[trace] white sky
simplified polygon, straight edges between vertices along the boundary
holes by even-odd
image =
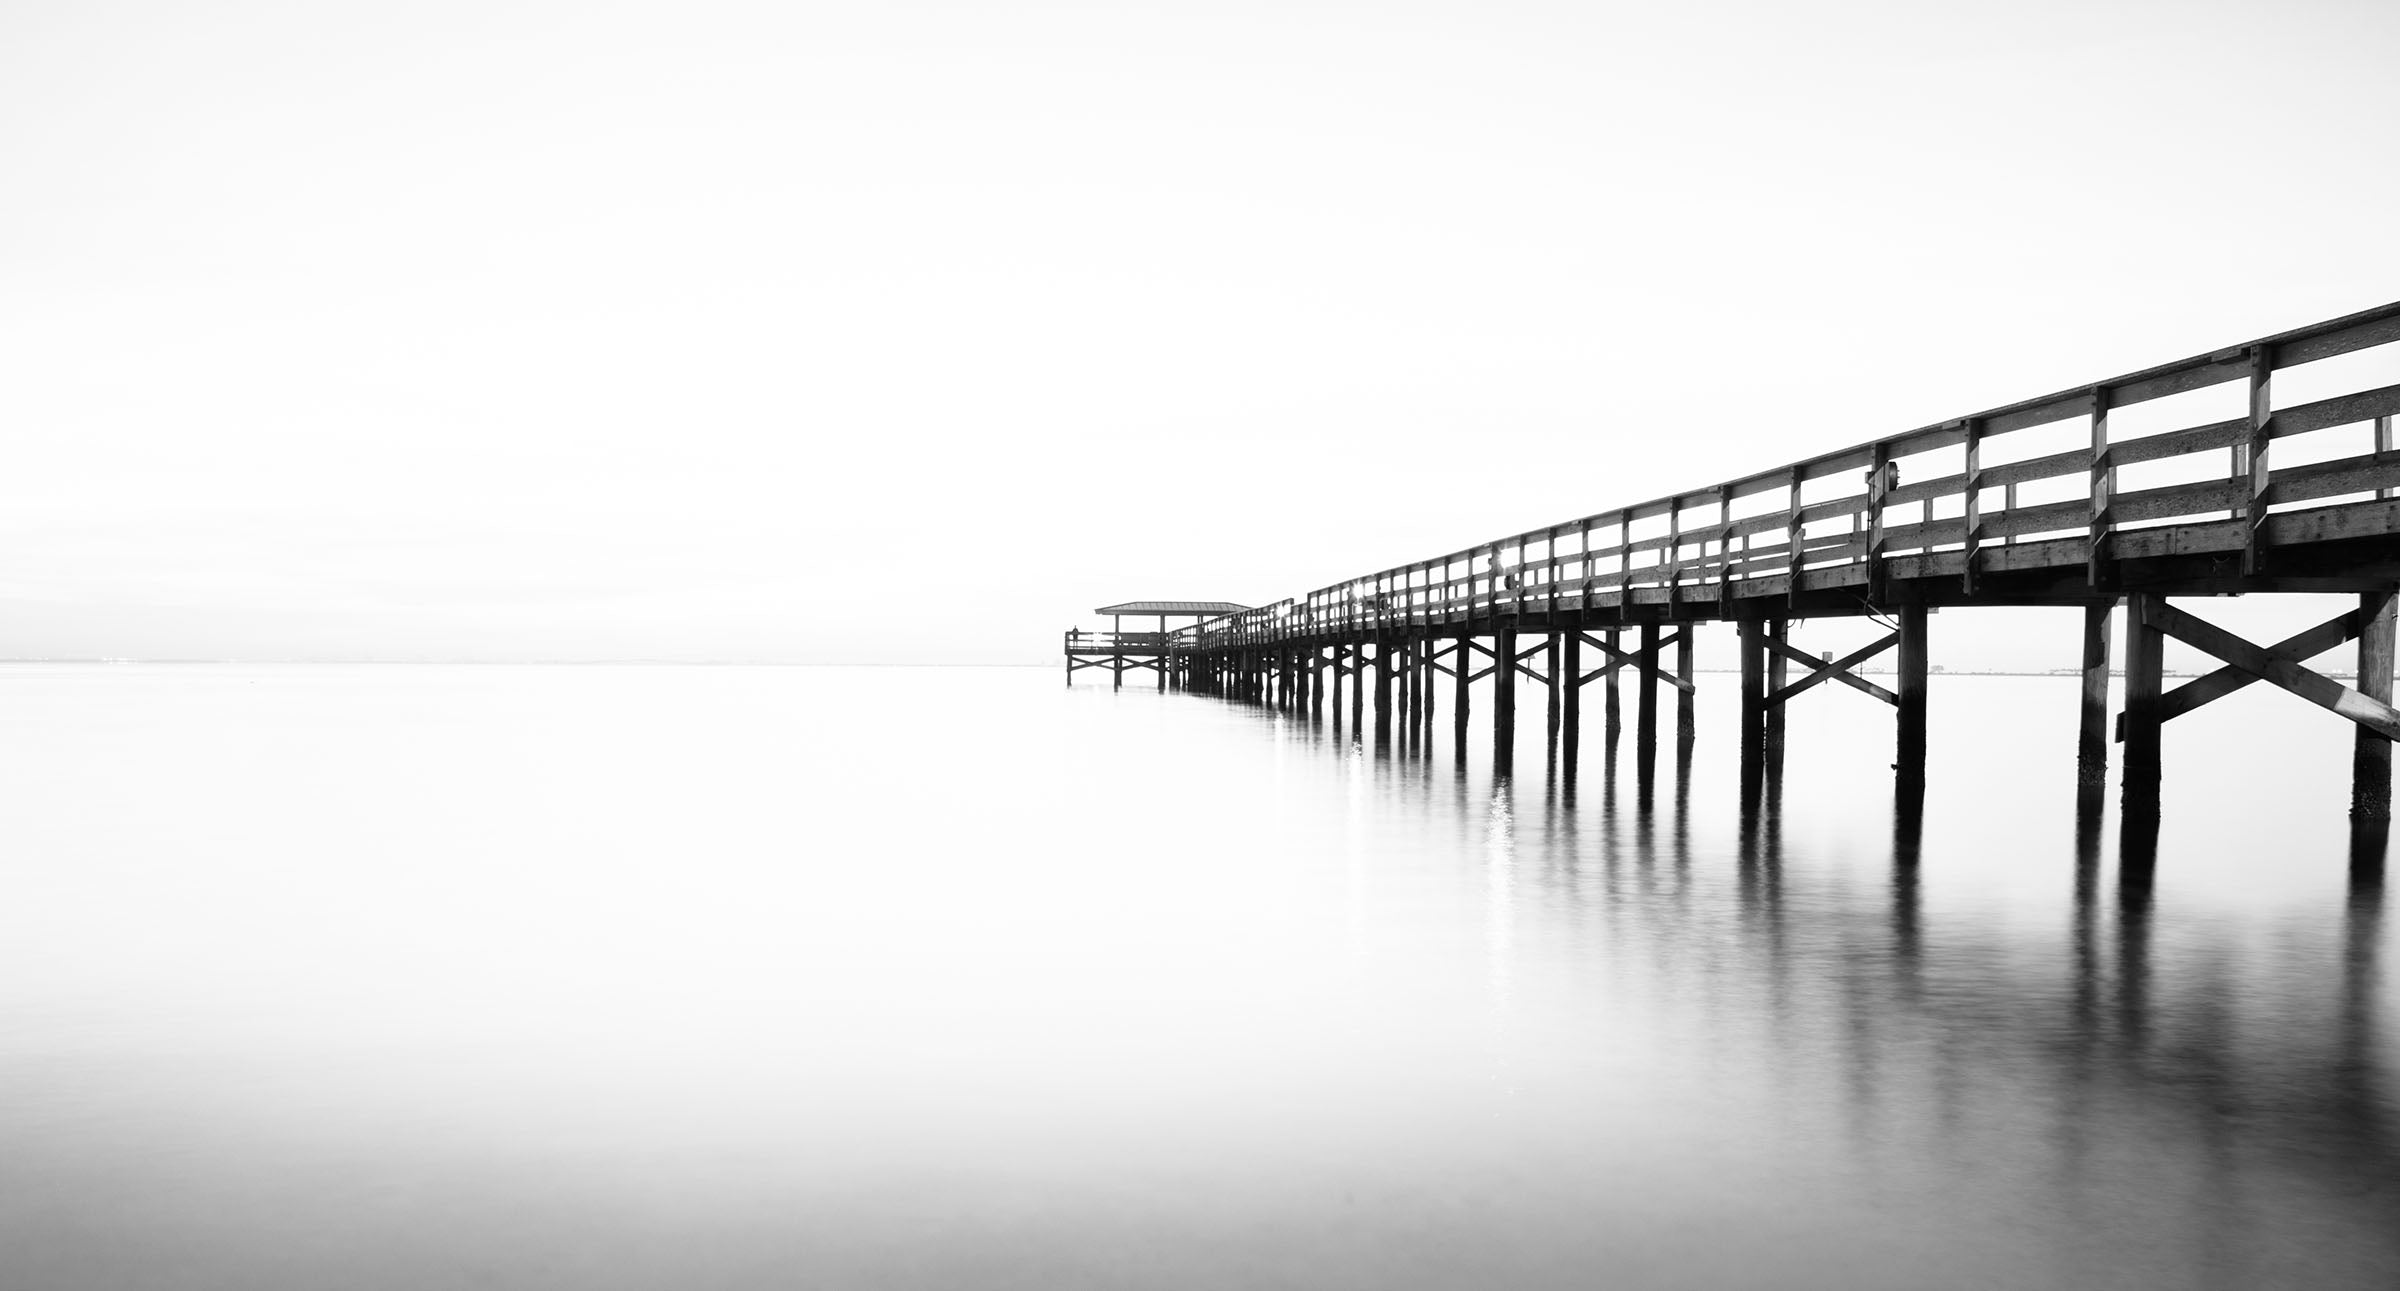
[[[1411,5],[26,3],[0,4],[0,655],[1051,661],[1058,631],[1107,601],[1154,597],[1267,601],[1379,568],[2400,297],[2400,6],[2385,4],[1499,4]],[[2040,617],[1937,654],[1948,664],[2072,662],[2073,632]]]

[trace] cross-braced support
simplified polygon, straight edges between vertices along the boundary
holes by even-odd
[[[2117,739],[2126,744],[2124,801],[2127,811],[2156,812],[2158,804],[2163,724],[2261,680],[2355,723],[2353,817],[2388,820],[2391,800],[2391,741],[2400,738],[2400,711],[2393,708],[2394,592],[2381,590],[2361,594],[2360,607],[2265,648],[2172,606],[2163,595],[2143,594],[2130,597],[2127,705],[2118,722]],[[2169,691],[2163,691],[2163,641],[2169,637],[2203,651],[2227,665]],[[2354,689],[2304,666],[2304,661],[2353,640],[2360,641],[2358,687]]]
[[[1762,763],[1780,763],[1783,738],[1783,709],[1791,700],[1828,681],[1838,682],[1893,706],[1898,716],[1895,767],[1904,796],[1922,791],[1926,758],[1927,674],[1927,610],[1923,605],[1898,606],[1896,629],[1838,659],[1821,660],[1789,645],[1787,620],[1744,620],[1742,625],[1743,755],[1746,770],[1757,771]],[[1856,671],[1865,661],[1898,647],[1898,692],[1866,679]],[[1785,681],[1785,665],[1794,661],[1808,670],[1797,681]]]
[[[1597,680],[1606,684],[1606,732],[1613,744],[1618,724],[1617,672],[1630,668],[1642,678],[1648,700],[1646,729],[1654,746],[1656,719],[1656,686],[1662,682],[1677,689],[1682,697],[1678,715],[1688,715],[1695,686],[1690,674],[1690,657],[1687,644],[1694,626],[1688,624],[1674,632],[1659,637],[1655,626],[1647,630],[1650,636],[1641,650],[1624,651],[1615,644],[1616,631],[1606,630],[1606,639],[1581,631],[1558,634],[1556,650],[1548,642],[1519,653],[1519,670],[1553,686],[1556,697],[1556,720],[1563,758],[1571,768],[1577,761],[1580,732],[1580,688]],[[1661,668],[1658,653],[1671,644],[1685,649],[1675,674]],[[1581,648],[1589,645],[1605,661],[1587,672],[1581,669]],[[1536,671],[1521,660],[1544,653],[1549,670]]]
[[[1159,673],[1163,679],[1166,662],[1163,656],[1130,656],[1118,655],[1094,657],[1081,657],[1070,655],[1067,659],[1066,674],[1070,685],[1074,673],[1084,669],[1099,669],[1111,673],[1115,686],[1121,689],[1123,674],[1128,671],[1136,671],[1147,668]]]

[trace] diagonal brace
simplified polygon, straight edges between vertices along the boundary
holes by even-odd
[[[2334,712],[2387,739],[2400,740],[2400,710],[2324,676],[2154,598],[2140,611],[2150,626],[2314,704]],[[2135,600],[2134,606],[2145,606],[2145,600]]]
[[[1599,651],[1611,661],[1578,679],[1576,685],[1581,685],[1618,668],[1629,668],[1655,676],[1661,681],[1687,693],[1696,693],[1696,685],[1643,661],[1639,651],[1628,652],[1616,649],[1586,633],[1577,632],[1577,638]],[[1679,631],[1659,641],[1660,649],[1682,637]]]
[[[1851,669],[1900,642],[1900,633],[1892,632],[1881,639],[1834,661],[1822,661],[1782,641],[1769,637],[1764,639],[1768,648],[1813,669],[1808,675],[1765,697],[1764,704],[1769,707],[1785,703],[1797,695],[1826,680],[1835,680],[1896,706],[1899,698],[1894,693],[1855,674]]]
[[[2256,682],[2259,677],[2229,665],[2186,683],[2163,695],[2159,701],[2161,722],[2188,713]],[[2297,664],[2356,638],[2363,629],[2363,619],[2354,609],[2267,648],[2268,655]],[[2123,741],[2121,715],[2116,740]]]

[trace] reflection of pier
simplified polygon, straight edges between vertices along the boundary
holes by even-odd
[[[2356,365],[2316,366],[2368,351],[2400,356],[2399,303],[1343,581],[1273,605],[1205,620],[1171,634],[1155,664],[1171,683],[1318,712],[1348,684],[1354,722],[1371,696],[1377,730],[1428,739],[1445,690],[1462,753],[1474,704],[1490,706],[1495,770],[1510,770],[1520,675],[1546,691],[1546,730],[1568,765],[1575,761],[1584,685],[1602,682],[1610,731],[1617,729],[1619,675],[1635,681],[1637,758],[1654,758],[1663,692],[1676,691],[1678,740],[1692,739],[1693,639],[1704,623],[1734,623],[1741,639],[1741,748],[1754,764],[1780,754],[1786,704],[1829,681],[1864,692],[1897,712],[1896,768],[1904,793],[1923,787],[1931,613],[1962,606],[2082,606],[2084,696],[2077,755],[2086,796],[2101,788],[2111,744],[2106,706],[2116,605],[2126,604],[2125,803],[2138,813],[2156,810],[2164,723],[2258,680],[2347,718],[2355,733],[2353,814],[2382,819],[2390,809],[2395,587],[2400,580],[2400,457],[2392,437],[2400,384],[2279,403],[2277,378],[2325,388]],[[2255,645],[2170,603],[2172,597],[2304,592],[2352,594],[2358,608],[2282,643]],[[1828,662],[1795,646],[1792,625],[1813,617],[1869,617],[1887,630],[1869,646]],[[2218,671],[2167,690],[2162,647],[2170,636],[2221,661]],[[2355,688],[2306,666],[2307,660],[2356,640],[2362,664]],[[1890,688],[1862,677],[1861,664],[1888,652],[1898,663]]]
[[[2132,817],[2113,850],[2096,814],[2082,814],[2058,839],[2056,861],[2072,865],[2074,885],[2059,922],[2030,938],[1976,918],[1935,914],[1925,896],[1943,840],[1904,799],[1891,816],[1890,863],[1880,882],[1787,857],[1780,776],[1770,777],[1742,810],[1732,900],[1745,917],[1736,925],[1709,925],[1646,887],[1648,872],[1685,870],[1683,830],[1653,829],[1647,809],[1621,810],[1609,766],[1598,812],[1579,814],[1562,794],[1550,814],[1517,813],[1520,850],[1549,847],[1569,869],[1558,880],[1597,888],[1598,907],[1614,912],[1608,942],[1659,957],[1659,970],[1724,978],[1737,996],[1764,980],[1778,1027],[1791,1034],[1834,1038],[1863,1122],[1883,1119],[1904,1096],[1891,1083],[1934,1072],[1933,1097],[1949,1103],[1998,1081],[2034,1094],[2052,1166],[2070,1174],[2111,1122],[2103,1105],[2139,1109],[2187,1158],[2160,1164],[2160,1178],[2198,1178],[2229,1191],[2275,1187],[2245,1159],[2310,1186],[2306,1204],[2341,1204],[2352,1230],[2389,1233],[2380,1258],[2400,1258],[2400,1232],[2383,1221],[2400,1186],[2400,1089],[2392,1085],[2391,1012],[2383,996],[2385,824],[2366,820],[2351,825],[2348,896],[2329,919],[2300,913],[2267,929],[2187,920],[2161,927],[2162,876],[2154,821]],[[1638,857],[1642,873],[1624,874],[1616,857]]]

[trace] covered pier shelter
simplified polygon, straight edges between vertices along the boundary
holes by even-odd
[[[1095,615],[1109,618],[1111,627],[1105,633],[1070,628],[1065,634],[1066,678],[1070,686],[1077,671],[1084,668],[1108,668],[1112,673],[1114,685],[1121,688],[1125,670],[1147,668],[1155,672],[1160,690],[1166,688],[1171,636],[1168,620],[1188,618],[1196,623],[1249,610],[1248,606],[1222,601],[1132,601],[1096,608]],[[1121,624],[1126,617],[1156,619],[1156,631],[1124,631]]]

